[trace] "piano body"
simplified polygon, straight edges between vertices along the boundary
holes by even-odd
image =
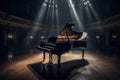
[[[39,44],[37,48],[42,51],[43,51],[43,62],[45,59],[45,52],[48,52],[49,54],[49,63],[52,63],[52,54],[56,54],[58,57],[58,61],[57,65],[58,63],[58,68],[60,68],[60,65],[61,55],[65,53],[65,52],[69,52],[69,50],[71,50],[73,48],[79,48],[77,47],[81,48],[82,52],[82,59],[84,59],[84,51],[86,47],[86,43],[85,38],[87,37],[87,33],[83,32],[77,32],[72,30],[72,26],[76,25],[71,23],[72,24],[69,24],[67,23],[63,29],[61,30],[60,34],[56,37],[50,37],[47,42],[40,42],[40,46]]]

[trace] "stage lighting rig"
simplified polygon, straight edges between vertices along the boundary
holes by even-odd
[[[91,6],[91,4],[89,0],[82,0],[84,5],[86,6],[87,5]]]
[[[43,4],[44,7],[48,7],[46,6],[51,7],[57,7],[57,3],[56,5],[55,0],[45,0]]]

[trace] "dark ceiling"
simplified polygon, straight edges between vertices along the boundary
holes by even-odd
[[[34,20],[38,13],[40,8],[43,1],[44,0],[0,0],[0,10],[16,16],[28,19],[34,21]],[[120,13],[120,0],[89,0],[91,3],[94,9],[95,9],[99,16],[101,20],[105,19],[106,18]],[[69,19],[71,19],[69,15],[68,15],[69,13],[68,8],[65,8],[68,0],[57,0],[57,4],[60,6],[61,4],[61,8],[59,10],[59,17],[62,17],[63,19],[63,20],[61,19],[62,22],[61,23],[65,22],[64,20],[66,19],[66,21],[69,21]],[[77,5],[76,9],[78,13],[83,12],[81,11],[83,10],[79,10],[80,6],[78,5],[82,5],[78,2],[82,0],[73,0],[75,5]],[[88,23],[89,22],[85,20],[87,20],[86,15],[78,15],[80,16],[84,17],[83,18],[82,22],[84,23]],[[95,21],[95,19],[92,19],[91,22]],[[83,11],[84,12],[84,9]]]

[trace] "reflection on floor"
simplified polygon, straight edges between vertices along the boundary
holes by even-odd
[[[85,57],[86,61],[84,61],[89,63],[90,64],[82,65],[81,60],[81,52],[79,51],[72,51],[68,53],[62,55],[61,63],[62,65],[60,71],[61,72],[60,74],[63,78],[64,76],[62,75],[70,75],[67,78],[67,80],[119,80],[120,72],[120,68],[119,70],[120,65],[119,58],[118,58],[115,56],[110,56],[104,55],[101,53],[90,52],[86,52]],[[0,65],[0,80],[40,80],[40,77],[37,77],[42,75],[35,76],[31,71],[32,70],[28,68],[28,64],[30,66],[33,64],[38,64],[46,66],[42,68],[44,68],[48,67],[47,70],[49,67],[49,65],[45,63],[48,63],[48,59],[45,60],[45,62],[40,63],[42,60],[42,54],[40,53],[36,53],[28,55],[28,54],[21,57],[17,60],[15,59],[14,58],[12,62],[5,63]],[[54,54],[53,65],[51,66],[53,70],[57,70],[56,65],[57,61],[56,60],[57,58]],[[43,72],[43,74],[47,74],[47,77],[50,77],[49,73],[47,73]],[[66,70],[65,74],[64,71],[62,71],[63,69]],[[55,74],[55,72],[52,72],[54,73],[50,75],[54,76],[52,75]],[[38,72],[36,71],[34,70],[34,72]],[[73,70],[72,72],[70,71]],[[48,80],[50,79],[45,79]],[[42,67],[41,65],[40,67]],[[68,74],[67,73],[66,72],[68,72]],[[48,58],[48,55],[47,56]]]
[[[44,64],[41,62],[29,65],[29,69],[30,67],[31,71],[34,71],[32,72],[36,74],[37,77],[38,75],[39,79],[43,79],[42,78],[45,80],[62,80],[60,79],[65,80],[66,80],[70,74],[74,69],[83,67],[84,66],[88,65],[88,64],[87,60],[84,60],[80,59],[78,60],[74,60],[62,63],[61,62],[61,67],[59,68],[58,69],[57,64]]]

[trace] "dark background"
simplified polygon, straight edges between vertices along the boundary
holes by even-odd
[[[40,8],[43,1],[44,0],[0,0],[0,10],[1,10],[16,16],[28,19],[32,21],[34,21],[35,18],[38,13]],[[101,20],[102,20],[109,17],[114,15],[120,13],[120,0],[90,0],[91,3],[94,9],[95,9],[99,16]],[[58,0],[57,4],[59,5],[63,4],[61,5],[65,5],[67,0]],[[66,12],[69,12],[67,11],[66,11],[64,7],[60,7],[64,9],[58,11],[60,12],[64,12],[63,11],[67,13],[65,14],[70,14]],[[76,5],[80,5],[79,1],[82,1],[80,0],[74,0],[75,4]],[[84,17],[84,19],[82,21],[83,23],[89,23],[87,22],[86,22],[86,18]],[[80,10],[77,11],[78,13],[83,11]],[[58,15],[63,17],[67,15]],[[93,18],[92,22],[95,21]],[[86,15],[82,15],[84,16]],[[79,6],[78,7],[79,9]]]

